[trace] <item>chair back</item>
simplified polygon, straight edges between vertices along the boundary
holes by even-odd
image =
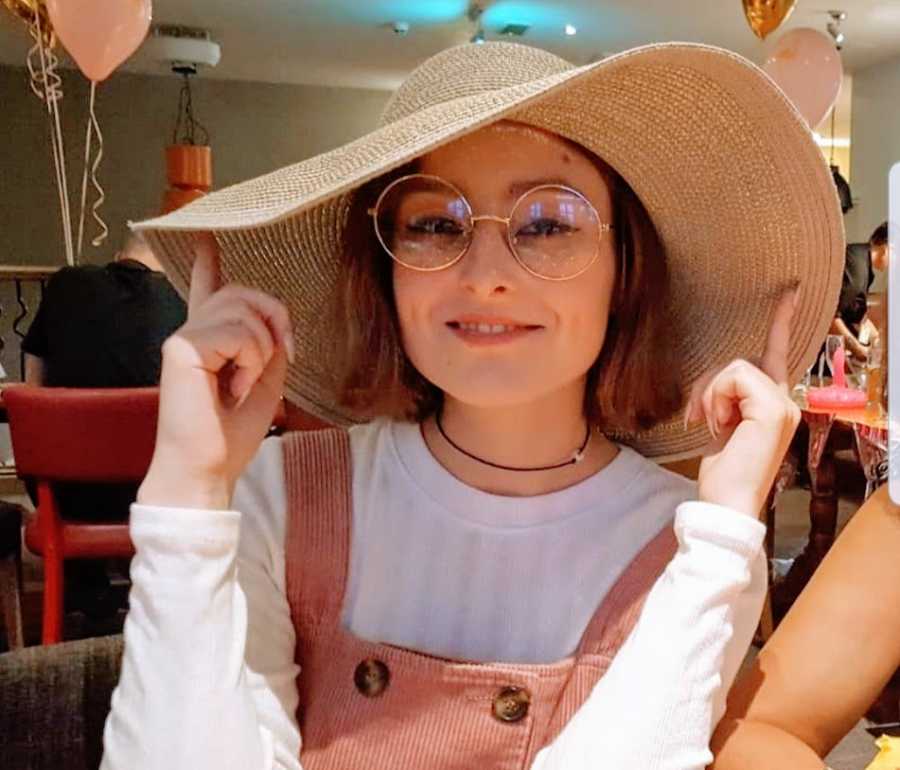
[[[103,727],[110,708],[111,696],[119,677],[124,640],[120,635],[79,640],[50,646],[33,646],[0,655],[0,766],[9,770],[95,770],[101,764]]]
[[[159,400],[159,388],[95,389],[57,388],[19,385],[5,388],[2,393],[2,401],[7,410],[14,456],[18,475],[48,481],[96,482],[140,482],[146,474],[155,445]]]

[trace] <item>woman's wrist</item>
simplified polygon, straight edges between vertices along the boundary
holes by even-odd
[[[735,489],[728,494],[704,494],[702,488],[698,497],[699,502],[708,503],[724,507],[758,521],[762,508],[762,504],[754,494],[742,494]]]
[[[187,472],[182,468],[168,468],[163,464],[154,459],[143,482],[138,490],[136,502],[142,505],[219,510],[224,510],[230,507],[233,484],[223,476],[208,476]]]

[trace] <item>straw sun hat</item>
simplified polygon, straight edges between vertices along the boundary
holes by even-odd
[[[319,352],[322,336],[341,333],[324,327],[325,305],[338,268],[342,225],[354,190],[365,182],[486,124],[506,118],[552,131],[589,149],[617,170],[643,201],[666,248],[674,308],[682,334],[670,341],[682,359],[685,392],[705,370],[736,357],[758,356],[763,349],[775,299],[786,286],[801,281],[801,298],[796,313],[788,366],[793,384],[812,363],[836,308],[844,261],[844,240],[841,212],[830,171],[806,124],[775,84],[758,67],[730,52],[708,46],[675,43],[645,46],[578,68],[547,52],[511,43],[489,43],[451,48],[427,60],[410,75],[389,102],[378,129],[340,148],[211,194],[167,216],[134,224],[165,266],[178,291],[186,295],[191,268],[193,231],[212,231],[220,247],[223,278],[255,286],[285,300],[294,321],[298,356],[286,379],[286,395],[314,414],[344,425],[355,417],[336,406],[331,378]],[[708,441],[705,425],[686,431],[678,419],[637,435],[616,436],[649,457],[672,458],[694,454]]]

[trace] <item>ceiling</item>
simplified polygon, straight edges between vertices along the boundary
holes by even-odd
[[[475,29],[466,14],[470,0],[154,0],[154,22],[204,27],[222,47],[221,63],[205,76],[226,79],[392,89],[420,61],[443,48],[469,40]],[[483,22],[488,39],[497,38],[503,25],[514,23],[530,25],[520,41],[544,47],[578,64],[643,43],[666,40],[694,41],[720,45],[761,63],[768,45],[758,41],[747,26],[739,0],[498,0],[485,3]],[[845,69],[852,73],[882,60],[900,56],[900,0],[797,0],[796,8],[782,29],[808,25],[824,31],[830,7],[846,10],[844,58]],[[22,66],[30,42],[22,23],[4,12],[0,16],[0,63]],[[165,67],[140,51],[124,68],[141,72],[165,72]],[[411,31],[404,37],[391,30],[393,21],[407,21]],[[575,25],[578,34],[565,36],[565,24]]]

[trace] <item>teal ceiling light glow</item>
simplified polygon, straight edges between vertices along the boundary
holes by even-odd
[[[317,13],[321,7],[321,12],[329,18],[339,18],[346,22],[382,24],[401,19],[412,25],[444,24],[464,18],[469,4],[468,0],[388,0],[367,0],[363,2],[356,0],[321,0],[315,4]]]
[[[531,39],[533,43],[559,41],[576,33],[580,37],[584,36],[593,41],[614,39],[622,35],[633,35],[636,31],[636,19],[640,19],[636,12],[601,6],[588,10],[583,7],[573,8],[562,3],[554,3],[549,0],[496,0],[487,4],[482,19],[485,29],[492,33],[510,25],[523,25],[529,28],[526,39]]]
[[[526,2],[522,0],[498,0],[487,7],[484,12],[483,17],[484,24],[492,28],[500,28],[509,24],[516,24],[525,25],[546,32],[553,30],[562,31],[567,23],[572,23],[572,12],[563,8],[553,7],[547,2]]]

